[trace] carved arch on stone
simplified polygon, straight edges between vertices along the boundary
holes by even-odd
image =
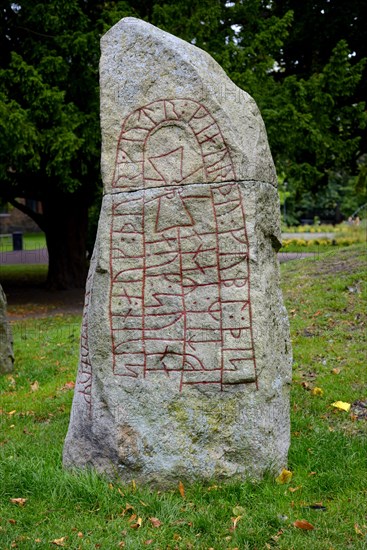
[[[124,190],[173,185],[183,185],[187,183],[208,183],[228,181],[236,181],[235,169],[227,146],[222,133],[216,121],[204,105],[191,99],[164,99],[153,102],[135,110],[124,120],[118,142],[113,181],[113,188]],[[169,132],[184,133],[188,143],[195,141],[201,158],[199,163],[193,150],[185,151],[185,145],[170,147],[170,143],[165,143],[164,136],[165,129]],[[181,166],[181,170],[176,170],[174,176],[169,177],[170,159],[173,166]],[[163,134],[163,139],[156,139],[156,144],[160,150],[152,150],[151,143],[158,134]],[[165,161],[168,165],[167,173],[162,173],[160,167]],[[185,164],[191,164],[193,160],[194,169],[185,171]]]

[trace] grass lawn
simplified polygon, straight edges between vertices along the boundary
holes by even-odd
[[[61,463],[62,447],[67,428],[77,362],[80,316],[70,316],[25,320],[14,323],[16,364],[14,373],[1,379],[0,421],[2,428],[0,438],[0,549],[32,549],[62,547],[71,549],[98,548],[109,550],[123,547],[135,550],[147,547],[154,549],[229,549],[338,550],[367,548],[367,419],[362,417],[367,410],[354,405],[349,413],[332,407],[332,403],[339,400],[353,404],[367,401],[367,380],[365,348],[366,322],[366,267],[364,246],[354,245],[317,259],[311,258],[282,265],[284,292],[291,322],[294,357],[294,379],[292,395],[292,440],[288,467],[294,474],[288,484],[277,484],[273,478],[226,485],[186,486],[184,495],[178,490],[159,492],[131,484],[126,486],[90,473],[73,474],[63,471]],[[307,520],[315,529],[306,531],[293,525],[298,520]],[[10,499],[27,499],[19,502]]]
[[[42,285],[45,283],[47,276],[48,266],[44,264],[25,264],[1,265],[0,263],[0,284],[5,287],[9,284],[19,287],[30,285],[34,286]]]
[[[36,250],[45,248],[46,246],[45,234],[42,231],[37,233],[25,233],[23,236],[23,250]],[[12,236],[5,237],[0,237],[0,252],[5,252],[12,251],[13,247]]]

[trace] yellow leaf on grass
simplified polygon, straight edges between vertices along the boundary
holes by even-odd
[[[295,527],[304,530],[313,530],[314,528],[314,526],[307,521],[305,520],[296,520],[293,524]]]
[[[136,523],[130,525],[131,528],[136,529],[140,528],[142,524],[142,519],[143,518],[139,517],[136,522]]]
[[[236,529],[237,525],[237,524],[242,517],[241,515],[237,516],[236,518],[232,518],[233,525],[233,529]]]
[[[31,391],[34,392],[38,391],[39,387],[39,382],[36,380],[34,383],[30,384]]]
[[[289,490],[292,494],[293,493],[295,492],[301,488],[301,486],[296,486],[298,487],[289,487],[288,491]]]
[[[74,389],[75,385],[76,384],[72,381],[68,381],[70,382],[66,382],[65,385],[60,388],[60,392],[61,391],[71,390]]]
[[[311,394],[317,396],[321,396],[325,393],[324,392],[320,387],[315,387],[311,390]]]
[[[364,534],[359,527],[358,523],[355,523],[354,525],[354,529],[357,535],[359,535],[363,536]]]
[[[341,401],[337,401],[333,403],[332,402],[332,406],[340,410],[345,410],[343,411],[349,412],[350,408],[351,408],[351,404],[346,402]]]
[[[281,484],[289,483],[291,481],[293,474],[292,472],[288,470],[283,468],[283,469],[279,476],[275,479],[276,483]]]
[[[10,501],[11,503],[16,504],[19,506],[24,506],[27,500],[28,499],[22,498],[11,498]]]
[[[124,510],[123,510],[121,515],[123,516],[125,515],[127,511],[132,510],[134,510],[134,507],[128,503],[127,502]]]
[[[67,538],[67,537],[63,536],[65,537],[58,538],[60,539],[55,539],[51,541],[51,544],[53,544],[57,546],[62,547],[66,545],[64,543]]]
[[[180,480],[178,486],[181,497],[184,498],[185,496],[185,489],[183,484]]]
[[[14,415],[16,412],[16,410],[13,410],[8,413],[6,413],[10,416]]]

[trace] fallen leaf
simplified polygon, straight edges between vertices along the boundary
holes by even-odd
[[[357,535],[365,536],[364,535],[364,534],[360,529],[358,523],[355,523],[354,525],[354,529]]]
[[[346,402],[341,401],[337,401],[333,403],[332,402],[332,406],[340,410],[345,410],[343,411],[349,412],[350,408],[351,408],[351,404]]]
[[[180,480],[178,486],[181,497],[184,498],[185,496],[185,489],[183,484]]]
[[[279,530],[275,535],[271,536],[271,540],[275,541],[273,542],[278,542],[278,541],[280,537],[284,532],[283,530]]]
[[[162,524],[162,523],[158,518],[152,517],[150,518],[149,519],[149,520],[151,523],[153,527],[157,528],[161,526]]]
[[[62,547],[66,545],[64,543],[67,538],[65,535],[64,537],[58,538],[60,539],[55,539],[51,541],[51,544],[53,544],[57,546]]]
[[[142,519],[143,518],[139,517],[136,522],[136,523],[130,525],[131,528],[136,529],[140,528],[142,524]]]
[[[136,517],[137,519],[137,514],[132,514],[129,519],[128,521],[130,522],[135,521]]]
[[[288,491],[289,490],[292,494],[293,493],[295,492],[301,488],[301,486],[296,486],[298,487],[289,487]]]
[[[308,476],[312,476],[317,475],[317,472],[313,471],[311,471],[308,475]]]
[[[16,412],[16,410],[13,410],[8,413],[6,413],[10,416],[14,415]]]
[[[60,388],[60,391],[70,390],[74,389],[75,385],[76,384],[72,381],[68,381],[70,382],[66,382],[65,385]]]
[[[324,392],[320,387],[315,387],[311,390],[311,394],[315,396],[321,396],[325,393]]]
[[[283,469],[278,477],[275,479],[276,483],[281,484],[289,483],[291,481],[293,474],[292,472],[288,470],[283,468]]]
[[[43,541],[39,538],[38,538],[36,539],[35,540],[36,543],[40,543]]]
[[[340,368],[333,368],[331,372],[331,373],[336,375],[340,374],[341,370]]]
[[[144,540],[144,545],[149,545],[153,543],[153,539],[149,539],[145,541]]]
[[[117,490],[120,495],[123,496],[124,496],[124,494],[120,488],[117,489]]]
[[[15,524],[16,524],[16,520],[11,518],[12,519],[7,520],[10,522],[8,523]]]
[[[128,503],[127,502],[124,510],[123,510],[121,515],[123,516],[125,515],[127,511],[132,510],[134,510],[134,507]]]
[[[241,516],[245,514],[245,510],[244,507],[240,506],[235,506],[232,511],[235,516]]]
[[[11,503],[16,504],[19,506],[24,506],[27,500],[28,499],[22,498],[11,498],[10,501]]]
[[[240,514],[239,516],[238,516],[234,518],[232,518],[233,525],[233,529],[236,529],[237,525],[237,524],[242,517]]]
[[[38,391],[39,387],[39,382],[37,381],[33,382],[35,383],[30,384],[31,391],[34,392]]]
[[[313,530],[314,528],[314,526],[307,521],[305,520],[296,520],[293,524],[295,527],[304,530]]]
[[[122,540],[119,544],[120,549],[121,547],[125,547],[125,542],[123,541]]]
[[[82,532],[78,532],[77,536],[80,538],[84,537],[83,536],[83,533]]]
[[[179,534],[175,533],[173,536],[174,540],[178,541],[181,540],[182,540],[182,538]]]
[[[131,481],[133,493],[134,492],[136,491],[136,483],[134,479]]]

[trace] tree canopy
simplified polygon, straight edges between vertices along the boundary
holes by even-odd
[[[366,114],[364,101],[367,51],[364,36],[361,0],[313,0],[302,2],[291,0],[136,0],[89,2],[85,0],[42,1],[20,0],[16,3],[0,0],[0,73],[0,197],[25,210],[16,200],[22,197],[40,199],[43,205],[43,215],[28,211],[45,232],[50,256],[49,286],[80,286],[84,284],[88,209],[95,201],[101,189],[99,170],[100,143],[98,81],[99,41],[102,34],[122,17],[129,15],[142,18],[208,51],[222,66],[235,83],[253,95],[259,106],[265,122],[280,181],[288,183],[289,205],[294,216],[301,215],[300,206],[332,197],[333,202],[342,202],[345,193],[355,197],[349,204],[360,204],[366,175]]]

